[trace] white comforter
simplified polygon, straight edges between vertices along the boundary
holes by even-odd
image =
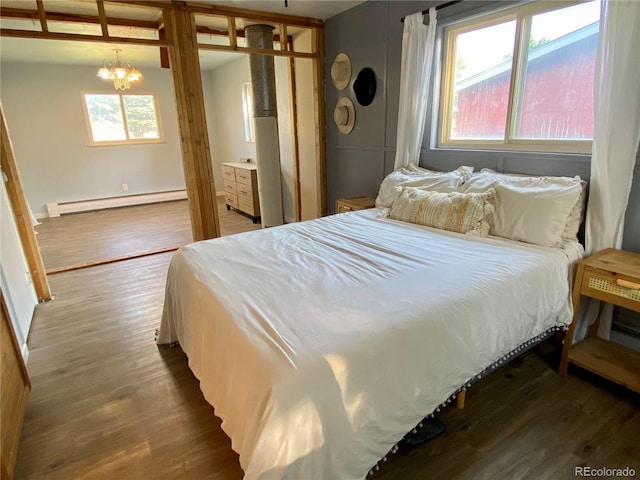
[[[449,397],[459,387],[515,347],[551,327],[570,323],[569,276],[571,261],[563,251],[489,237],[481,239],[377,217],[374,209],[191,244],[176,252],[168,273],[165,303],[158,343],[180,342],[207,401],[212,404],[236,450],[247,479],[361,479],[417,422]]]

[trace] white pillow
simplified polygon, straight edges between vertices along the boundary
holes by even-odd
[[[496,196],[495,213],[492,220],[492,227],[490,233],[493,235],[548,247],[559,247],[565,242],[564,233],[570,213],[577,202],[582,190],[581,183],[570,185],[545,185],[521,187],[498,183],[495,187]]]
[[[464,193],[484,192],[489,188],[499,185],[512,186],[516,188],[525,188],[552,189],[561,187],[570,188],[580,185],[580,194],[566,219],[566,223],[562,235],[564,240],[570,242],[577,241],[577,234],[583,219],[586,201],[586,182],[581,180],[579,176],[573,177],[551,176],[536,176],[499,173],[486,168],[474,175],[457,190]]]
[[[454,192],[463,182],[463,177],[459,172],[435,173],[411,172],[404,169],[400,169],[391,173],[385,178],[381,184],[375,205],[379,208],[389,208],[391,205],[396,195],[396,188],[402,186],[412,187],[441,192]]]
[[[419,166],[414,163],[410,163],[404,170],[411,172],[426,173],[432,173],[430,174],[439,173],[445,173],[427,169]],[[459,172],[463,176],[464,182],[470,179],[472,174],[474,170],[474,167],[466,166],[459,166],[455,171]]]
[[[488,189],[493,187],[499,183],[496,177],[486,172],[479,172],[473,174],[470,179],[469,179],[457,190],[462,193],[480,193],[485,191]]]

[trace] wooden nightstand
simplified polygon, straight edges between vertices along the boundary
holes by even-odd
[[[352,198],[340,199],[336,200],[336,213],[342,213],[359,210],[371,208],[375,207],[375,199],[371,197],[365,196]]]
[[[573,291],[574,318],[565,338],[559,372],[564,377],[569,362],[628,388],[640,394],[640,352],[625,347],[609,341],[596,337],[601,313],[605,303],[610,303],[640,313],[640,254],[611,249],[606,249],[580,262],[577,269]],[[589,329],[587,338],[572,346],[581,295],[600,300],[600,309],[595,322]]]

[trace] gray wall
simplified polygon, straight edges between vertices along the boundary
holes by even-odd
[[[35,214],[44,215],[46,203],[65,202],[153,192],[185,189],[175,98],[170,71],[157,68],[145,68],[143,82],[132,88],[131,92],[152,92],[157,94],[164,139],[163,143],[132,145],[104,146],[90,146],[88,128],[84,112],[82,92],[114,92],[113,85],[96,78],[96,67],[17,63],[3,63],[1,71],[1,98],[25,192],[31,208]],[[123,182],[129,185],[126,194],[122,189]]]
[[[376,196],[381,180],[393,169],[397,123],[403,25],[400,18],[436,4],[436,2],[410,1],[369,1],[328,20],[325,24],[326,47],[327,175],[328,211],[333,212],[337,198],[365,195]],[[503,151],[467,151],[439,150],[431,147],[430,137],[432,117],[436,112],[431,104],[420,159],[421,165],[447,171],[463,164],[481,168],[485,167],[506,172],[555,175],[579,175],[588,181],[590,174],[590,156],[507,152]],[[625,226],[624,248],[640,253],[640,157],[639,153]],[[375,99],[369,106],[363,107],[357,103],[352,87],[356,74],[364,67],[371,67],[376,72],[377,90]],[[356,107],[356,124],[350,135],[340,135],[333,121],[333,110],[340,96],[350,96]],[[467,1],[438,11],[439,24],[489,10],[496,5],[504,6],[506,2],[481,2]],[[337,91],[331,80],[330,71],[333,60],[340,51],[348,54],[352,64],[351,82],[345,90]]]

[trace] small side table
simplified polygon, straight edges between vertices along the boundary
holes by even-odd
[[[573,290],[573,298],[574,318],[565,337],[559,373],[562,377],[566,374],[568,364],[572,363],[616,383],[620,384],[640,394],[640,352],[606,340],[596,336],[602,311],[605,303],[616,305],[640,313],[640,254],[613,249],[607,249],[581,261],[578,265]],[[589,327],[587,338],[572,346],[581,295],[599,300],[600,304],[598,315],[593,325]]]
[[[342,213],[359,210],[371,208],[375,207],[375,199],[371,197],[365,196],[360,197],[341,199],[336,200],[336,213]]]

